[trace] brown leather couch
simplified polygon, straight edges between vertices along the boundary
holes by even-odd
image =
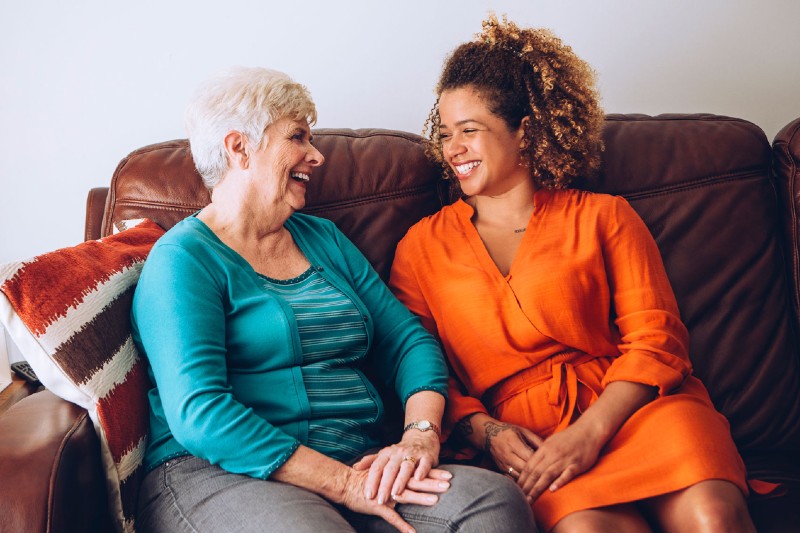
[[[684,318],[691,334],[691,355],[696,374],[705,382],[718,409],[730,419],[733,434],[752,478],[782,483],[781,496],[766,498],[753,494],[749,504],[760,532],[800,530],[800,217],[800,118],[780,131],[771,147],[762,130],[744,120],[710,115],[610,115],[605,128],[606,151],[602,176],[587,188],[625,196],[644,219],[659,245]],[[0,418],[0,531],[105,531],[110,528],[105,504],[97,441],[85,412],[44,391],[22,400]],[[418,136],[394,130],[316,130],[316,144],[328,160],[309,185],[307,212],[332,219],[358,245],[384,278],[388,273],[395,245],[412,223],[438,209],[447,191],[436,170],[425,160]],[[167,228],[207,204],[208,195],[194,170],[185,141],[177,140],[140,148],[121,161],[108,188],[92,189],[87,202],[86,240],[110,234],[114,221],[147,217]]]

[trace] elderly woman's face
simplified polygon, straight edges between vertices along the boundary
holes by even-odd
[[[260,183],[269,203],[285,204],[295,211],[304,208],[306,185],[311,179],[313,168],[320,166],[324,161],[322,154],[311,144],[312,138],[308,123],[304,120],[299,121],[288,118],[283,118],[274,122],[266,129],[264,142],[261,148],[252,155],[250,170],[254,172],[255,177]]]

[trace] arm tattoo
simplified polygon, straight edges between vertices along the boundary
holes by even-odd
[[[486,422],[484,425],[485,432],[485,436],[484,451],[490,453],[491,440],[496,436],[503,431],[508,430],[516,430],[515,426],[507,424],[497,424],[493,422]]]
[[[472,417],[478,413],[473,413],[466,416],[459,421],[456,425],[455,429],[459,437],[460,437],[466,440],[474,431],[471,422]]]

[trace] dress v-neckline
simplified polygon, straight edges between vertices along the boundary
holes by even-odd
[[[475,212],[474,208],[462,199],[458,200],[454,205],[466,237],[479,263],[484,271],[505,284],[511,281],[516,266],[529,241],[540,225],[535,223],[546,200],[548,191],[540,188],[534,194],[534,205],[532,213],[526,225],[526,230],[519,244],[509,267],[508,274],[504,275],[492,258],[486,245],[472,221]]]

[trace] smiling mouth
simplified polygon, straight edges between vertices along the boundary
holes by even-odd
[[[289,175],[292,179],[301,183],[306,183],[310,181],[310,176],[307,174],[299,172],[293,172]]]
[[[469,173],[473,169],[480,165],[482,161],[473,161],[458,165],[454,165],[454,168],[459,175],[465,175]]]

